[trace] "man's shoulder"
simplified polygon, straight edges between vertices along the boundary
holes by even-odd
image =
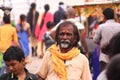
[[[15,27],[14,27],[10,24],[5,24],[1,26],[0,27],[4,29],[4,28],[11,29],[15,29]]]
[[[26,78],[32,80],[38,80],[37,76],[35,74],[31,73],[25,68],[26,74],[27,74]]]
[[[32,80],[38,80],[37,76],[35,74],[31,73],[29,73],[29,78]]]

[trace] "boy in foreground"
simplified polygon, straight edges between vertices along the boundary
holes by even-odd
[[[6,73],[1,75],[0,78],[0,80],[38,80],[36,76],[33,74],[29,73],[27,69],[25,67],[25,58],[24,53],[20,48],[15,46],[10,46],[12,47],[9,47],[6,51],[3,56],[3,60],[5,61],[7,68],[8,66],[8,71],[10,71]]]

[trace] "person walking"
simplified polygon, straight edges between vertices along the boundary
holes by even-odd
[[[54,23],[49,21],[47,24],[47,29],[48,29],[45,33],[43,37],[43,39],[41,43],[41,53],[40,57],[41,59],[44,55],[44,51],[46,51],[51,45],[55,43],[54,39],[52,38],[50,34],[50,30],[54,27]],[[45,46],[45,50],[44,48]]]
[[[47,50],[43,58],[39,69],[36,73],[36,74],[40,79],[45,80],[43,79],[52,80],[92,80],[92,79],[90,71],[89,64],[88,60],[86,56],[82,54],[78,48],[78,43],[80,39],[78,30],[76,26],[77,25],[73,25],[75,24],[69,21],[64,21],[64,22],[60,24],[56,30],[56,33],[55,38],[56,44],[53,45],[49,48]]]
[[[14,28],[11,24],[10,15],[7,15],[3,17],[3,22],[5,23],[1,26],[0,27],[0,43],[1,47],[0,45],[0,51],[3,53],[11,46],[14,41],[14,45],[19,46],[17,33],[16,28]]]
[[[99,25],[99,26],[96,32],[95,33],[94,37],[93,38],[94,42],[99,45],[100,45],[100,48],[103,47],[104,44],[108,43],[110,39],[111,39],[113,35],[119,32],[120,32],[120,23],[117,22],[113,19],[115,18],[114,15],[115,15],[113,9],[109,8],[107,8],[103,10],[103,12],[105,23]],[[100,71],[102,71],[105,67],[109,60],[107,55],[103,54],[100,50],[100,55],[99,59],[100,65]]]
[[[20,21],[16,26],[16,27],[18,31],[19,42],[20,46],[24,52],[24,54],[27,62],[27,58],[28,60],[29,63],[30,61],[28,58],[30,58],[30,47],[29,43],[30,45],[29,41],[30,43],[29,39],[31,36],[31,31],[29,23],[27,23],[26,18],[27,17],[23,14],[21,14],[20,17]]]
[[[108,55],[109,61],[107,64],[108,66],[110,62],[111,64],[111,59],[115,57],[116,56],[120,55],[120,32],[116,33],[110,40],[108,44],[107,42],[101,49],[101,50],[104,54]],[[117,71],[117,69],[115,72],[111,72],[113,71],[120,66],[113,65],[111,66],[114,66],[114,68],[112,68],[112,70],[109,69],[109,72],[108,69],[107,65],[104,70],[101,72],[97,78],[97,80],[110,80],[108,79],[113,80],[116,80],[119,75],[115,75],[118,74]],[[118,64],[116,61],[115,64]],[[108,76],[110,78],[107,79]],[[111,76],[109,75],[114,74]]]
[[[56,25],[57,24],[62,20],[66,19],[67,18],[65,10],[65,6],[63,2],[59,2],[59,6],[58,9],[54,14],[54,24]]]
[[[32,33],[32,36],[35,37],[35,29],[37,21],[39,16],[39,12],[37,11],[36,10],[36,3],[32,3],[30,7],[30,9],[27,15],[27,19],[26,17],[28,23],[30,24],[30,28]]]
[[[49,4],[45,4],[44,7],[45,12],[42,14],[41,22],[40,25],[36,26],[36,33],[35,31],[36,36],[38,39],[38,52],[41,52],[41,46],[40,48],[41,45],[41,41],[42,43],[43,36],[47,30],[47,24],[49,21],[53,22],[53,15],[50,11],[49,13],[50,8]],[[41,55],[41,54],[40,53],[40,55]]]
[[[18,37],[17,33],[16,28],[11,25],[10,15],[5,15],[4,14],[3,19],[4,24],[1,26],[0,27],[0,53],[1,59],[3,54],[11,45],[19,46]],[[5,68],[5,64],[2,58],[0,62],[2,62],[1,65],[2,63],[2,67],[0,69],[0,75],[4,73]]]
[[[35,35],[35,30],[36,28],[39,15],[39,13],[40,12],[36,11],[36,3],[31,3],[29,13],[28,11],[27,17],[27,21],[30,25],[30,27],[32,35],[30,38],[31,49],[32,53],[33,56],[37,56],[37,47],[38,43],[37,39]]]

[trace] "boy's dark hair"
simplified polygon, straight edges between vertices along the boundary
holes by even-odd
[[[3,56],[3,60],[5,61],[16,60],[20,62],[24,57],[25,59],[24,53],[20,47],[14,46],[10,46],[6,51]]]
[[[53,27],[54,25],[54,23],[50,21],[48,21],[47,24],[47,28],[49,29]]]
[[[107,8],[103,10],[103,13],[107,20],[110,19],[114,19],[114,13],[113,9],[109,8]]]
[[[27,20],[26,19],[26,16],[23,14],[20,15],[20,20],[23,21]]]
[[[11,21],[10,20],[10,15],[4,15],[3,18],[4,23],[8,23],[8,25]]]

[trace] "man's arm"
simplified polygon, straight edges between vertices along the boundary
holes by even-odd
[[[88,58],[89,56],[89,52],[87,44],[85,35],[83,34],[85,33],[84,29],[80,30],[79,29],[80,40],[82,45],[85,50],[85,54]]]

